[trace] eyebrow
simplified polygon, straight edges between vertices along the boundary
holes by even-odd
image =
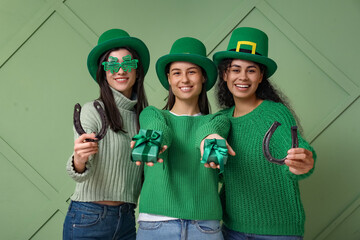
[[[179,68],[173,68],[175,69],[171,69],[170,72],[177,70],[175,71],[181,71],[181,69]],[[187,70],[194,69],[198,69],[198,67],[191,67],[189,68],[185,69]]]
[[[249,65],[251,66],[247,66],[247,68],[256,68],[256,65]],[[241,68],[241,66],[234,64],[235,65],[230,65],[230,67],[237,67]]]

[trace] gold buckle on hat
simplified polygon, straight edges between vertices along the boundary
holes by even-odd
[[[255,54],[256,48],[256,43],[248,41],[238,41],[237,45],[236,52],[239,52],[240,51],[240,47],[242,44],[246,45],[250,45],[252,47],[252,51],[251,54]]]

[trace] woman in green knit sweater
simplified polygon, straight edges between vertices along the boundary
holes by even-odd
[[[134,210],[137,203],[141,187],[142,168],[135,166],[130,160],[131,150],[129,143],[139,129],[139,115],[143,108],[147,106],[147,101],[143,87],[144,77],[148,69],[150,57],[146,45],[138,38],[130,37],[128,33],[120,29],[111,29],[101,35],[97,44],[88,55],[87,63],[89,72],[100,88],[100,96],[98,101],[105,110],[107,120],[110,125],[104,138],[93,142],[87,139],[97,140],[94,133],[98,133],[102,127],[102,119],[91,101],[83,105],[80,117],[81,124],[86,133],[80,136],[75,132],[74,152],[67,164],[67,171],[71,178],[77,183],[64,224],[63,233],[63,239],[136,239],[136,234]]]
[[[229,143],[238,155],[229,158],[224,171],[224,184],[221,191],[221,195],[223,206],[223,233],[226,240],[235,240],[249,239],[260,240],[273,239],[284,240],[303,239],[305,216],[300,196],[298,181],[311,175],[314,169],[315,150],[298,134],[299,148],[291,148],[291,127],[297,124],[291,112],[269,82],[268,78],[276,71],[277,65],[273,60],[267,57],[268,47],[268,39],[266,34],[258,29],[250,28],[238,28],[233,31],[227,50],[215,53],[213,57],[215,64],[218,65],[220,79],[217,86],[217,95],[220,106],[226,109],[220,112],[229,117],[231,124],[231,130],[228,137]],[[264,136],[270,127],[275,121],[280,122],[282,126],[277,129],[270,142],[270,151],[275,158],[287,157],[283,165],[277,165],[266,160],[263,154],[262,144]]]
[[[210,168],[205,168],[200,162],[201,154],[199,148],[205,138],[218,138],[227,137],[230,124],[227,118],[220,114],[209,114],[209,106],[206,91],[211,89],[217,79],[217,71],[213,62],[206,57],[206,49],[202,42],[193,38],[185,37],[177,40],[173,45],[169,54],[162,57],[156,62],[156,71],[162,85],[169,91],[168,101],[163,111],[152,107],[146,107],[140,115],[140,125],[142,129],[157,130],[163,133],[162,145],[168,146],[166,150],[162,155],[163,163],[150,164],[145,167],[145,180],[141,191],[139,209],[139,226],[137,236],[138,240],[166,239],[177,240],[183,239],[192,240],[213,240],[223,239],[220,224],[222,213],[220,199],[218,193],[218,171]]]

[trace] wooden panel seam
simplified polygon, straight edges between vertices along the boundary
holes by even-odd
[[[360,196],[358,196],[358,198],[349,206],[342,211],[342,213],[337,217],[318,234],[315,238],[315,240],[325,240],[327,236],[329,236],[331,233],[333,231],[342,223],[356,211],[356,209],[360,207]]]
[[[248,14],[255,8],[256,4],[263,0],[246,0],[241,5],[240,3],[238,7],[234,9],[232,13],[215,29],[211,33],[204,41],[204,44],[208,50],[208,56],[211,55],[218,45],[229,35],[230,35],[233,30],[243,19],[245,19]]]
[[[47,4],[38,12],[37,12],[31,20],[27,22],[27,24],[16,34],[13,37],[4,47],[0,49],[1,52],[0,57],[0,69],[21,47],[21,46],[25,44],[37,31],[51,16],[54,12],[54,5],[58,3],[54,2],[55,3]]]
[[[333,122],[359,97],[359,88],[344,74],[318,51],[301,35],[281,16],[266,2],[262,1],[255,7],[266,17],[296,46],[322,71],[334,82],[348,94],[349,96],[340,103],[334,109],[322,122],[317,124],[311,132],[305,136],[309,141],[313,141]]]
[[[44,196],[50,200],[52,199],[56,199],[56,195],[58,194],[54,187],[48,182],[22,157],[9,145],[0,137],[0,148],[2,153],[7,160],[34,185],[34,187],[44,194]]]
[[[84,22],[64,3],[60,4],[57,4],[55,9],[58,14],[63,17],[64,20],[68,23],[70,27],[74,29],[76,33],[80,34],[87,43],[92,47],[97,43],[98,39],[99,36]]]
[[[51,219],[52,218],[55,216],[58,211],[56,208],[56,210],[47,208],[46,210],[42,211],[41,212],[36,218],[37,220],[32,222],[28,225],[26,226],[24,236],[21,237],[21,239],[32,239]],[[41,218],[38,217],[41,216],[45,216]]]
[[[263,1],[255,7],[260,11],[277,27],[279,31],[284,33],[284,35],[308,57],[315,64],[331,79],[340,87],[346,91],[349,95],[353,95],[357,93],[358,86],[353,83],[348,77],[326,58],[308,41],[299,33],[278,13],[267,3]]]

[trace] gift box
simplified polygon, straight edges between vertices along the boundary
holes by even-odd
[[[226,141],[223,139],[205,139],[204,146],[204,150],[203,157],[201,163],[209,163],[213,162],[218,165],[220,165],[220,173],[222,173],[224,169],[224,165],[226,164],[228,156],[228,150],[226,145]]]
[[[156,163],[158,158],[159,151],[161,147],[162,132],[160,131],[150,130],[140,129],[138,134],[133,137],[132,140],[136,142],[134,148],[133,148],[131,157],[132,161],[151,162]]]

